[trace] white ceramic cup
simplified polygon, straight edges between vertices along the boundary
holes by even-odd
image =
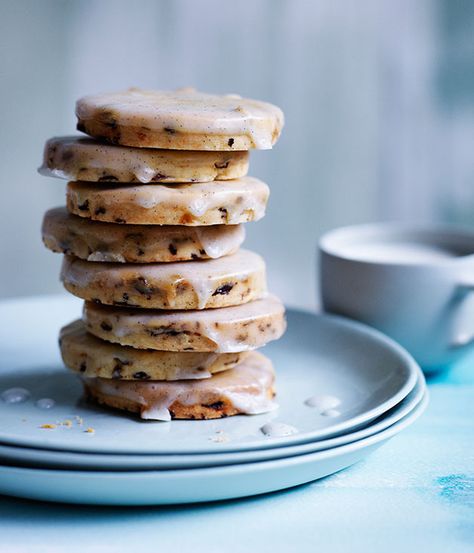
[[[449,227],[423,227],[401,224],[382,223],[340,228],[325,234],[320,241],[320,275],[322,303],[324,311],[340,314],[367,323],[392,337],[407,349],[427,372],[443,369],[474,345],[474,231]]]

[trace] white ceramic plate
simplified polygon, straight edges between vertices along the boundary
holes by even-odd
[[[406,416],[418,406],[426,392],[426,384],[421,372],[416,386],[401,402],[363,429],[333,438],[291,446],[236,452],[220,452],[211,454],[159,455],[148,454],[134,455],[84,453],[0,445],[0,464],[8,464],[35,467],[88,470],[146,470],[208,467],[276,459],[310,453],[344,445],[370,436],[388,428]]]
[[[61,296],[2,302],[0,306],[0,319],[3,323],[0,332],[0,392],[11,387],[22,387],[31,391],[32,398],[24,403],[10,405],[0,400],[0,444],[84,452],[138,454],[142,453],[161,454],[212,453],[222,451],[253,450],[299,444],[343,434],[366,425],[400,402],[414,388],[419,370],[413,359],[398,345],[378,332],[358,323],[336,317],[293,311],[288,312],[288,331],[283,339],[268,346],[264,351],[273,359],[277,372],[278,410],[265,415],[232,417],[214,421],[198,421],[146,422],[119,412],[96,408],[81,401],[82,390],[77,378],[65,370],[60,362],[57,344],[59,326],[80,315],[81,301]],[[329,394],[340,398],[339,417],[328,417],[303,403],[312,394]],[[268,438],[259,429],[269,421],[283,422],[298,429],[298,433],[284,438]],[[44,396],[56,400],[56,406],[49,410],[38,409],[35,402]],[[42,429],[43,424],[57,424],[56,429]],[[89,426],[95,429],[94,434],[83,431]],[[61,425],[66,420],[72,421],[71,427]]]
[[[387,440],[412,423],[425,409],[428,400],[426,395],[420,404],[404,418],[384,431],[349,444],[323,451],[275,460],[218,467],[162,471],[104,472],[82,471],[67,471],[23,468],[4,466],[0,468],[0,493],[26,498],[42,500],[102,505],[148,505],[171,504],[229,499],[260,494],[287,488],[327,476],[351,465],[365,457]]]

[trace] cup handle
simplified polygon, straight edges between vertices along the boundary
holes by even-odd
[[[474,342],[474,331],[465,332],[461,329],[458,329],[455,334],[450,343],[450,347],[457,348],[464,347]],[[456,289],[456,293],[461,296],[465,296],[469,294],[474,292],[474,283],[469,282],[459,283]]]

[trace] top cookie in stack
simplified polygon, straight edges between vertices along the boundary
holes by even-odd
[[[66,254],[62,271],[62,282],[70,292],[86,300],[82,321],[76,321],[61,330],[61,350],[66,366],[81,374],[88,396],[105,405],[140,413],[141,417],[165,420],[172,418],[214,418],[242,413],[253,414],[273,409],[274,377],[270,361],[253,350],[282,335],[285,329],[284,308],[277,298],[267,295],[264,262],[256,253],[238,249],[245,238],[242,223],[262,218],[270,192],[265,182],[247,176],[249,148],[270,149],[281,133],[283,113],[273,105],[234,96],[216,96],[187,89],[174,92],[131,90],[125,92],[84,97],[77,102],[78,128],[94,138],[67,137],[47,141],[41,173],[72,180],[67,185],[67,209],[57,208],[46,213],[43,224],[43,241],[49,249]]]
[[[241,98],[237,95],[229,95],[219,96],[197,92],[193,89],[183,89],[171,92],[142,90],[133,88],[124,92],[83,97],[77,102],[76,111],[78,120],[77,129],[91,136],[116,144],[142,148],[201,151],[247,151],[251,149],[270,149],[279,137],[283,124],[283,114],[278,107],[264,102]]]

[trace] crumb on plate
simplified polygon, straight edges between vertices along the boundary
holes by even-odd
[[[215,436],[212,436],[208,439],[216,443],[225,443],[230,441],[230,437],[221,430],[217,430]]]

